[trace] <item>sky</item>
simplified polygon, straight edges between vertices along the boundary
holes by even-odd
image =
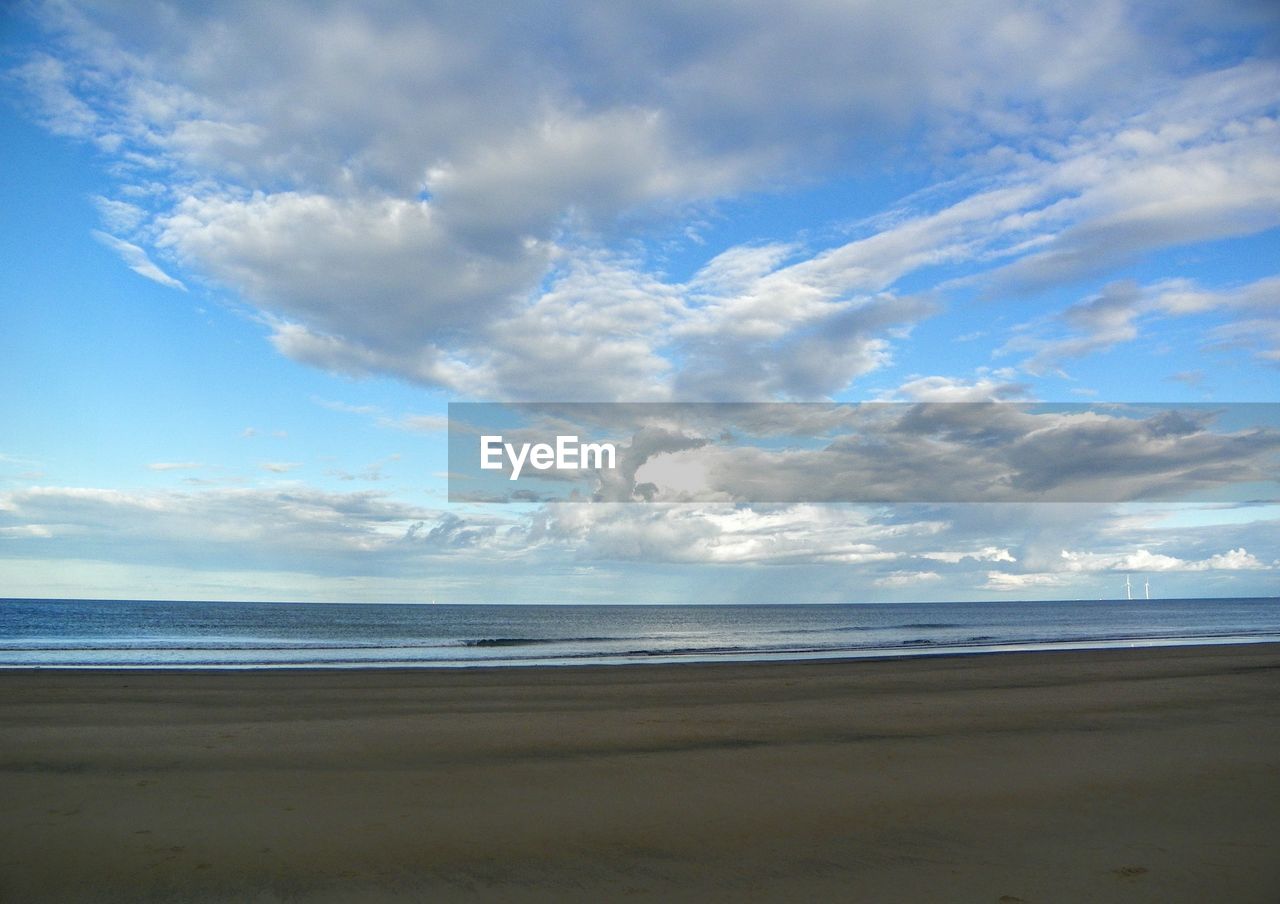
[[[1128,575],[1162,597],[1276,596],[1280,575],[1280,511],[1274,480],[1278,426],[1201,423],[1182,432],[1201,454],[1178,472],[1226,474],[1238,491],[1217,498],[1084,495],[1043,502],[923,493],[870,503],[736,498],[721,502],[492,504],[449,499],[447,414],[450,402],[895,402],[897,412],[940,402],[1193,404],[1207,407],[1280,402],[1280,8],[1269,2],[847,2],[734,3],[15,3],[0,17],[0,596],[450,602],[793,602],[1117,598]],[[1081,444],[1075,421],[1027,468],[1116,467],[1116,452]],[[938,486],[942,472],[922,441],[876,464],[888,484]],[[1167,452],[1168,430],[1120,423],[1142,469]],[[813,474],[792,462],[788,478],[801,487]]]

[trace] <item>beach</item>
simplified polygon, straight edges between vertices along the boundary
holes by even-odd
[[[1280,644],[998,654],[881,660],[494,669],[44,670],[0,670],[0,901],[387,901],[814,900],[1018,902],[1280,900]]]

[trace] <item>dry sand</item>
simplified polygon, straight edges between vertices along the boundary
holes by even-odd
[[[865,661],[462,671],[0,672],[0,900],[21,902],[86,900],[383,901],[813,900],[1026,902],[1280,902],[1280,644]]]

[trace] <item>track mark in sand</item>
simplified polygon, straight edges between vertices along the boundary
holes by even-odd
[[[146,868],[155,869],[166,863],[170,863],[183,857],[186,851],[185,846],[175,846],[165,847],[146,845],[143,849],[147,854],[154,858],[152,862]]]
[[[1140,866],[1124,866],[1112,870],[1113,874],[1122,879],[1133,878],[1143,875],[1149,872],[1147,868]]]

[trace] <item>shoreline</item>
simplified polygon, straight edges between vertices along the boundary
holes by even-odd
[[[398,661],[360,661],[291,663],[287,662],[239,664],[234,663],[181,665],[168,663],[154,665],[0,664],[0,672],[47,672],[60,671],[117,674],[127,672],[264,672],[427,671],[452,672],[456,671],[654,667],[690,665],[815,664],[827,663],[903,661],[915,659],[1143,650],[1172,650],[1188,648],[1244,647],[1280,643],[1280,636],[1268,635],[1256,636],[1242,635],[1195,638],[1130,639],[1101,644],[1092,641],[943,646],[936,649],[912,646],[905,649],[855,651],[842,655],[828,650],[768,653],[729,653],[712,655],[652,653],[627,656],[584,655],[578,658],[550,658],[546,660],[419,660],[409,663]]]
[[[785,899],[1036,901],[1273,901],[1280,881],[1280,646],[1256,643],[771,662],[448,668],[174,669],[10,669],[0,672],[0,896],[24,900],[600,900],[626,895],[645,900]]]
[[[388,664],[322,665],[311,663],[301,665],[189,666],[165,665],[81,666],[0,666],[0,677],[64,674],[113,679],[123,676],[213,676],[231,674],[319,677],[347,674],[373,674],[409,677],[421,675],[451,676],[491,673],[498,675],[609,673],[619,671],[775,668],[796,667],[811,668],[956,660],[1033,659],[1060,657],[1131,656],[1208,653],[1215,657],[1239,650],[1273,648],[1280,654],[1280,637],[1253,640],[1196,642],[1169,644],[1126,644],[1119,646],[1050,647],[1030,649],[957,650],[870,654],[865,656],[816,656],[812,658],[682,658],[670,661],[661,657],[629,659],[621,662],[574,661],[561,664],[532,663],[512,665],[487,661],[461,665],[442,665],[427,660],[421,665]]]

